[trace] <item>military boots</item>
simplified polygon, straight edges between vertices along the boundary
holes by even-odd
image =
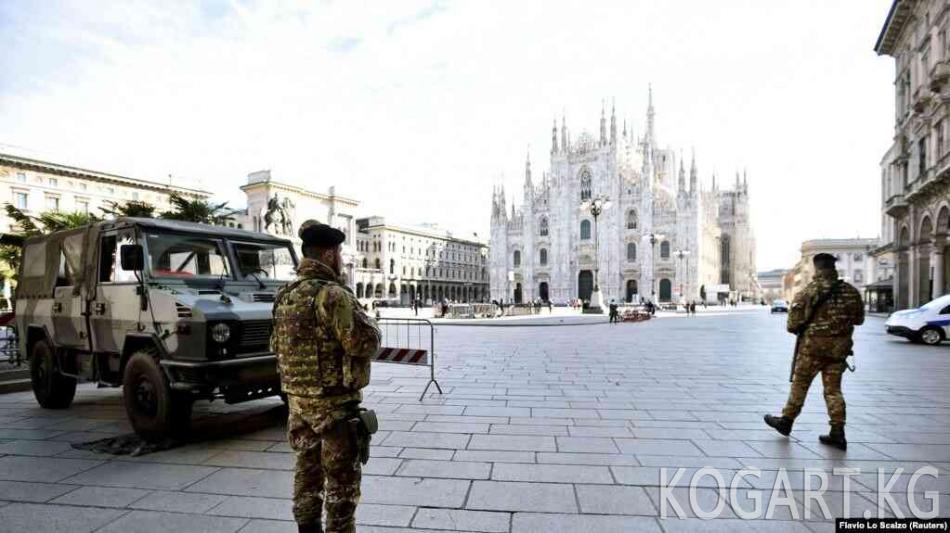
[[[783,416],[764,415],[764,420],[766,424],[773,428],[781,434],[785,436],[789,436],[791,432],[793,423],[793,419]]]
[[[846,450],[847,444],[843,425],[832,425],[828,435],[819,435],[819,441],[823,444],[828,445],[842,450]]]

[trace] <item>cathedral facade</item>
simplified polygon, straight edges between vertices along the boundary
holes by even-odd
[[[551,132],[550,169],[537,179],[532,174],[530,160],[526,161],[521,204],[509,206],[503,186],[493,191],[490,254],[490,290],[492,299],[519,302],[539,300],[561,303],[576,298],[589,301],[595,286],[600,288],[604,302],[661,302],[744,300],[756,297],[755,241],[749,218],[748,181],[737,173],[734,188],[720,190],[713,175],[711,188],[700,185],[695,157],[690,161],[688,175],[683,161],[672,148],[660,148],[655,137],[655,115],[651,94],[648,106],[645,133],[637,139],[625,126],[619,134],[614,109],[608,121],[602,108],[599,137],[586,132],[572,138],[563,118],[559,133],[556,120]],[[608,201],[607,207],[595,218],[589,206],[592,201]]]

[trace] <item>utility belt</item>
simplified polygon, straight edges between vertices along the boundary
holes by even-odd
[[[359,458],[361,463],[365,465],[368,461],[370,456],[370,444],[372,435],[378,431],[378,422],[375,411],[361,407],[357,407],[353,414],[348,417],[346,421],[356,433],[359,450]]]

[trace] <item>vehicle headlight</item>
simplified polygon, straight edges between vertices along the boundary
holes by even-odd
[[[218,343],[224,343],[228,341],[231,335],[231,329],[227,324],[223,323],[218,323],[211,328],[211,334],[214,341]]]

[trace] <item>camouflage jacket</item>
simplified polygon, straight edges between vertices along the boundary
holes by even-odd
[[[297,279],[281,288],[274,301],[274,328],[271,338],[271,349],[277,354],[283,392],[291,395],[316,398],[331,397],[345,399],[360,399],[360,390],[368,384],[370,375],[370,358],[379,348],[380,336],[374,320],[366,315],[353,294],[330,268],[321,262],[304,258],[297,269]]]
[[[813,280],[802,291],[797,294],[789,310],[787,328],[789,332],[803,335],[800,351],[807,355],[842,358],[850,354],[853,345],[851,337],[855,326],[860,325],[864,322],[864,305],[859,292],[853,286],[837,278],[837,272],[833,270],[817,272]]]

